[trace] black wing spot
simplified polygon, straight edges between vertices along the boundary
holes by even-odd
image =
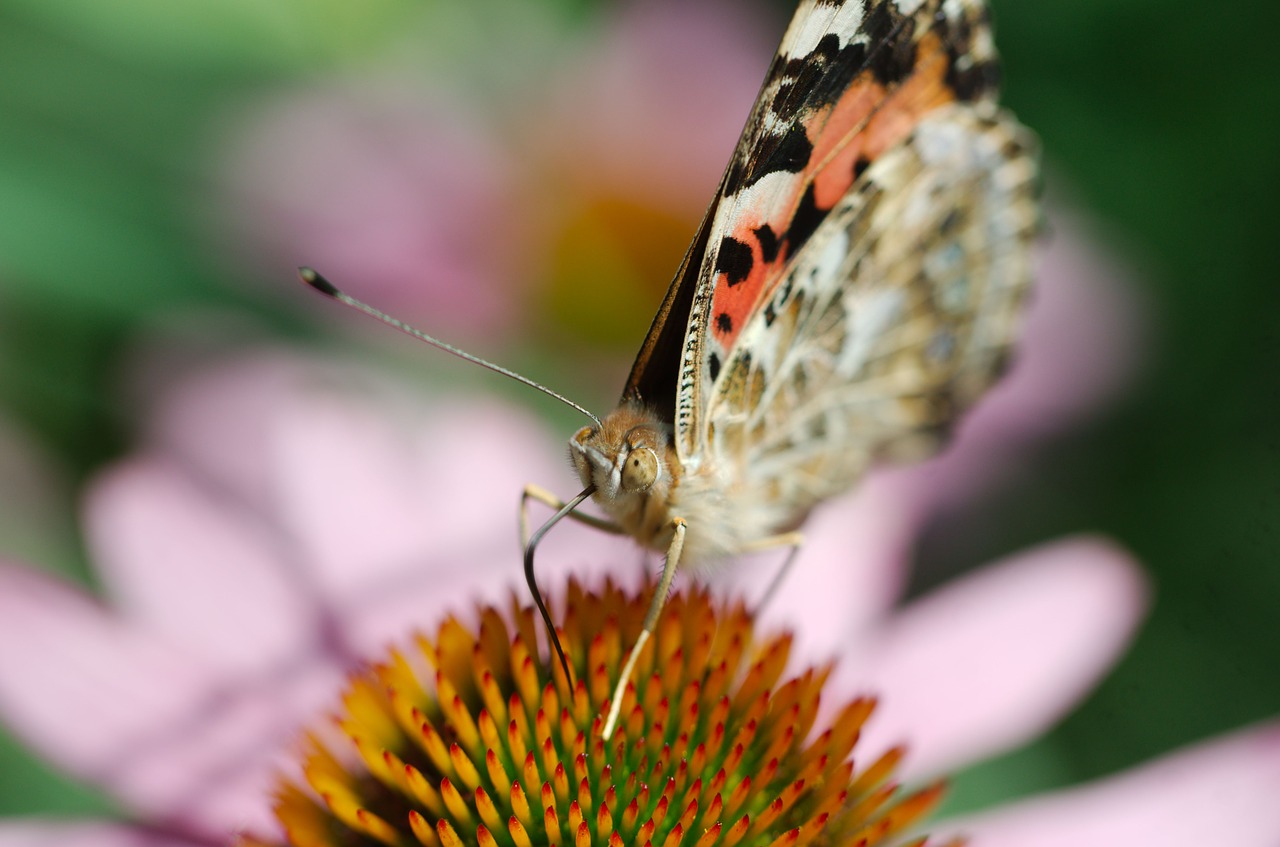
[[[721,369],[721,364],[719,358],[715,353],[711,353],[709,357],[709,369],[712,383],[714,383],[717,379]]]
[[[779,69],[778,77],[782,80],[771,104],[772,110],[778,116],[808,112],[813,109],[819,109],[840,99],[858,75],[867,67],[868,47],[860,40],[847,42],[842,48],[838,34],[826,33],[810,53],[789,58]]]
[[[807,76],[807,103],[819,107],[836,102],[844,94],[867,63],[867,46],[859,41],[850,41],[841,48],[838,36],[830,33],[821,39],[817,49],[808,58],[807,66],[799,75],[803,81]]]
[[[720,312],[716,318],[716,329],[723,334],[727,334],[733,332],[733,318],[726,312]]]
[[[771,111],[776,115],[782,115],[794,111],[792,103],[797,94],[797,88],[796,81],[791,78],[786,78],[779,82],[770,105]]]
[[[771,263],[777,258],[780,245],[777,235],[769,224],[765,224],[753,230],[761,249],[761,255],[764,262]]]
[[[818,208],[815,197],[815,186],[810,184],[801,199],[785,236],[788,256],[793,256],[813,233],[825,217],[829,210]]]
[[[793,124],[781,135],[767,135],[760,140],[758,153],[749,171],[745,176],[742,187],[750,187],[769,174],[780,172],[799,173],[806,167],[812,156],[813,146],[801,124]],[[736,193],[741,189],[737,186],[729,186],[730,193]]]
[[[894,4],[882,3],[870,12],[864,22],[863,26],[868,35],[868,42],[873,46],[868,65],[872,73],[879,82],[886,85],[894,84],[908,77],[914,71],[916,60],[915,18],[899,18],[891,9]]]
[[[778,316],[778,308],[787,306],[792,294],[795,280],[794,274],[787,274],[783,279],[780,288],[770,300],[763,312],[766,325],[771,327]]]
[[[988,9],[980,8],[976,10],[967,10],[966,14],[956,19],[949,19],[940,9],[937,27],[947,47],[949,62],[946,79],[948,84],[956,93],[957,99],[964,101],[976,100],[986,93],[998,90],[1001,76],[1000,69],[995,61],[987,61],[970,65],[962,70],[960,57],[971,51],[977,34],[989,27],[990,15]]]
[[[999,89],[1001,76],[1000,67],[994,62],[987,62],[973,65],[962,72],[954,60],[947,72],[947,83],[955,90],[958,101],[973,101],[979,99],[983,94]]]
[[[754,260],[750,246],[730,236],[725,236],[721,242],[716,261],[716,271],[725,275],[727,284],[732,287],[739,284],[745,280],[751,272]]]
[[[872,162],[864,156],[860,155],[855,159],[852,170],[853,179],[857,180],[862,175]]]

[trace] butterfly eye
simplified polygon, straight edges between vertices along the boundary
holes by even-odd
[[[624,491],[632,492],[643,491],[651,487],[657,479],[659,470],[658,459],[655,452],[647,446],[630,450],[625,462],[621,474],[621,484]]]

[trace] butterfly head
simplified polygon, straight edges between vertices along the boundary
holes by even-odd
[[[606,417],[599,426],[585,426],[570,439],[570,457],[584,485],[594,485],[599,493],[598,499],[603,502],[614,502],[656,494],[664,494],[670,489],[673,477],[670,428],[643,410],[623,407]]]

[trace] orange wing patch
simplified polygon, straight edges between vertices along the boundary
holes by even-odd
[[[912,71],[892,88],[878,80],[872,68],[863,69],[835,102],[804,115],[802,123],[813,152],[801,170],[791,178],[793,187],[789,192],[771,192],[764,203],[753,204],[749,188],[731,234],[722,239],[717,257],[715,285],[710,318],[714,339],[723,350],[731,349],[747,319],[771,294],[787,263],[833,206],[846,194],[862,171],[883,152],[904,140],[927,112],[957,99],[956,91],[946,83],[951,62],[940,36],[928,31],[918,42]]]

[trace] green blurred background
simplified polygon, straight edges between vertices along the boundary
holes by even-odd
[[[994,7],[1007,78],[1005,101],[1042,137],[1055,188],[1088,214],[1139,287],[1153,328],[1144,375],[1102,419],[1043,450],[1034,475],[972,505],[972,514],[1001,515],[1001,531],[955,540],[968,514],[949,515],[924,537],[918,588],[1019,547],[1080,529],[1108,533],[1135,552],[1154,575],[1157,603],[1132,652],[1077,713],[1033,747],[960,774],[952,802],[957,809],[1108,773],[1176,747],[1280,712],[1280,638],[1275,637],[1280,578],[1280,293],[1275,272],[1280,106],[1273,40],[1280,27],[1278,7],[1263,3],[1219,9],[1166,0],[995,0]],[[211,313],[233,330],[220,346],[280,337],[318,349],[337,349],[342,331],[294,286],[287,265],[239,263],[236,230],[224,222],[227,126],[248,107],[275,92],[373,68],[458,77],[455,93],[484,100],[491,116],[560,79],[545,71],[562,51],[588,44],[613,5],[602,0],[492,0],[458,5],[397,0],[114,0],[0,0],[0,421],[29,437],[52,472],[36,522],[13,510],[1,522],[0,551],[94,584],[77,529],[76,487],[130,447],[136,424],[122,382],[147,343]],[[602,405],[612,392],[593,379],[574,386],[569,363],[584,351],[625,365],[693,225],[684,218],[602,202],[581,226],[564,228],[526,296],[531,317],[500,342],[476,332],[471,347],[525,367],[568,393]],[[111,808],[93,792],[64,780],[8,738],[0,737],[0,814],[89,813]],[[578,267],[616,268],[619,293],[584,305]],[[792,4],[738,5],[776,40]],[[425,352],[410,366],[491,387],[486,374],[459,374]],[[640,250],[608,241],[623,228],[654,236]],[[768,57],[763,54],[746,87],[753,89]]]

